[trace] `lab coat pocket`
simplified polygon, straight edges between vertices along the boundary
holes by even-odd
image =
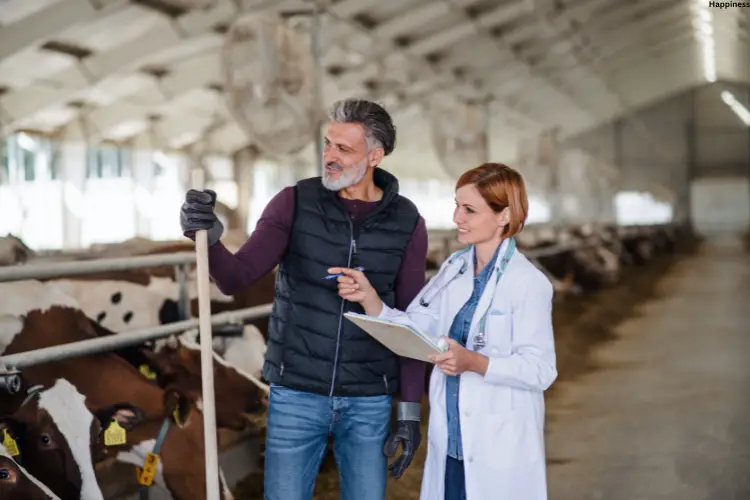
[[[503,357],[511,355],[512,339],[512,328],[511,315],[500,309],[493,308],[488,313],[485,336],[486,335],[488,343],[484,350],[485,355],[492,357]]]
[[[480,456],[487,467],[497,470],[506,470],[515,468],[523,471],[523,466],[536,461],[540,453],[538,438],[534,425],[517,414],[503,416],[495,414],[485,414],[484,431],[475,443]]]

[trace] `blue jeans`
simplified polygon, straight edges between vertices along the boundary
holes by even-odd
[[[445,478],[445,495],[444,500],[466,500],[465,479],[463,462],[447,455]]]
[[[382,448],[390,431],[391,396],[355,397],[331,397],[296,390],[273,384],[270,392],[267,424],[265,461],[264,500],[308,500],[312,498],[316,478],[327,449],[329,434],[334,436],[334,453],[339,472],[341,500],[385,500],[387,460]]]

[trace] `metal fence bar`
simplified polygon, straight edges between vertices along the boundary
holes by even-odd
[[[109,336],[44,348],[6,356],[0,357],[0,363],[15,368],[21,368],[83,355],[93,354],[115,350],[119,348],[143,343],[147,341],[167,337],[199,326],[199,318],[194,318],[153,328],[116,334]],[[141,257],[106,259],[0,268],[0,282],[77,274],[81,275],[95,272],[131,269],[165,265],[174,265],[187,264],[195,261],[195,254],[190,252],[173,253]],[[245,309],[224,312],[211,316],[211,325],[217,325],[263,317],[270,315],[273,303],[269,303]],[[532,259],[572,250],[596,246],[599,242],[589,241],[571,243],[524,251],[521,253]],[[438,270],[431,270],[425,272],[426,280],[435,275]]]
[[[171,254],[160,254],[144,256],[106,259],[97,259],[51,263],[0,267],[0,282],[14,281],[28,279],[46,279],[66,276],[79,275],[153,267],[170,266],[193,263],[197,260],[194,252],[179,252]]]
[[[199,327],[199,318],[194,318],[157,327],[126,332],[70,343],[48,347],[0,357],[0,364],[17,369],[79,356],[94,354],[115,350],[124,347],[141,344],[147,341],[164,338],[176,333]],[[211,325],[217,325],[249,319],[253,319],[270,315],[272,304],[265,304],[245,309],[224,312],[211,316]]]

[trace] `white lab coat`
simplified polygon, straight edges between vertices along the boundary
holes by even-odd
[[[515,251],[493,295],[497,272],[509,240],[505,240],[474,315],[467,344],[470,350],[482,316],[487,310],[486,345],[479,352],[491,358],[485,377],[469,371],[461,375],[459,401],[467,500],[547,500],[544,434],[545,409],[543,393],[557,377],[556,362],[551,315],[553,288],[548,279],[519,250]],[[452,255],[441,267],[438,273],[413,301],[405,313],[384,306],[380,317],[404,324],[410,324],[436,338],[448,335],[453,319],[473,292],[473,246]],[[431,374],[429,391],[430,411],[427,441],[427,454],[420,495],[420,500],[444,500],[444,478],[447,453],[447,425],[444,374],[436,367]],[[428,306],[419,304],[423,297],[427,298]],[[464,273],[458,272],[466,264]]]

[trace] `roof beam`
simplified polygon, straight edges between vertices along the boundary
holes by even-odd
[[[342,0],[329,7],[336,15],[343,17],[351,17],[363,12],[369,8],[377,5],[383,1],[381,0]]]
[[[617,43],[610,43],[606,40],[602,39],[595,39],[596,53],[596,60],[600,62],[601,70],[610,66],[614,58],[632,53],[638,53],[644,60],[648,57],[655,44],[659,43],[666,38],[671,38],[676,34],[692,34],[689,21],[685,21],[679,24],[671,25],[675,27],[666,31],[657,31],[649,34],[639,33],[637,37],[631,34],[630,38],[620,37]],[[581,66],[577,63],[571,66],[566,66],[560,67],[556,61],[545,60],[541,64],[543,68],[550,68],[550,70],[558,72],[562,74],[575,70]],[[602,72],[606,75],[606,71]]]
[[[410,9],[401,15],[397,16],[382,24],[375,27],[373,31],[374,35],[380,37],[394,38],[408,32],[416,26],[424,26],[437,19],[450,13],[451,7],[445,4],[438,2],[429,2],[429,3]]]
[[[606,45],[614,43],[621,43],[632,41],[634,35],[637,36],[646,32],[651,28],[662,27],[671,23],[686,20],[690,21],[691,18],[681,4],[677,4],[673,7],[664,9],[636,23],[630,23],[623,25],[605,25],[600,28],[599,26],[581,26],[587,35],[595,37],[595,43],[598,45],[602,44]]]
[[[206,86],[216,81],[220,76],[218,54],[210,54],[182,65],[177,70],[163,78],[158,84],[168,97],[164,103],[168,103],[182,95],[193,90]],[[149,107],[119,101],[110,105],[97,109],[90,113],[89,118],[99,132],[101,136],[106,137],[108,131],[125,122],[145,119],[149,111]],[[102,137],[94,137],[91,140],[97,140]]]
[[[76,25],[84,23],[93,19],[107,16],[128,4],[128,0],[108,0],[100,2],[101,6],[91,0],[62,0],[51,4],[18,21],[0,29],[0,62],[1,62],[24,50],[42,43],[53,38],[58,34]]]
[[[408,47],[406,51],[412,54],[422,56],[438,51],[469,36],[478,34],[477,28],[490,29],[495,26],[514,20],[526,13],[526,9],[522,2],[514,2],[499,7],[482,15],[475,21],[467,19],[455,24],[452,28],[438,32],[433,35],[423,38]]]
[[[649,48],[651,52],[650,56],[645,56],[645,54],[636,50],[630,50],[614,54],[612,56],[603,67],[607,69],[608,74],[614,74],[626,67],[632,66],[636,64],[640,65],[649,59],[657,59],[665,57],[668,52],[672,51],[676,54],[682,54],[687,48],[694,48],[694,36],[690,33],[683,33],[660,41]],[[673,48],[678,50],[672,50]]]
[[[450,81],[456,84],[467,84],[451,71],[440,68],[435,64],[429,64],[426,59],[396,45],[392,40],[375,36],[372,31],[360,28],[358,31],[373,41],[382,53],[393,53],[403,55],[409,60],[414,61],[416,68],[424,68],[424,77]],[[324,10],[333,20],[342,23],[352,25],[351,21],[347,19],[343,19],[329,7]],[[502,9],[497,9],[486,15],[496,17],[501,16],[506,17],[511,14],[506,7]],[[408,89],[412,84],[408,83],[402,87]],[[510,109],[513,104],[505,103]]]
[[[159,52],[173,48],[192,37],[210,34],[215,25],[230,21],[236,17],[236,9],[232,0],[220,0],[215,7],[207,11],[195,11],[169,23],[165,20],[165,25],[155,28],[133,42],[85,59],[79,64],[58,73],[49,79],[59,82],[60,88],[52,91],[34,86],[5,94],[0,99],[0,107],[5,109],[11,120],[6,126],[12,127],[17,125],[21,120],[46,108],[63,104],[94,84],[115,73],[130,68],[145,58]],[[274,9],[283,8],[286,2],[276,2]]]
[[[505,23],[522,16],[526,13],[526,7],[520,2],[501,6],[474,19],[467,17],[453,28],[419,40],[405,48],[404,52],[417,57],[423,57],[469,36],[482,36],[489,41],[503,61],[510,62],[526,68],[526,72],[532,77],[545,81],[549,91],[559,95],[561,99],[569,100],[577,107],[587,108],[585,104],[578,102],[571,93],[552,80],[548,76],[536,71],[525,62],[521,60],[510,51],[502,40],[491,36],[488,32],[492,27]],[[463,14],[463,10],[459,9],[448,1],[437,4],[433,1],[430,5],[434,10],[439,5],[444,5],[448,12],[457,10]],[[387,50],[386,46],[381,50]],[[450,68],[451,73],[454,68]]]

